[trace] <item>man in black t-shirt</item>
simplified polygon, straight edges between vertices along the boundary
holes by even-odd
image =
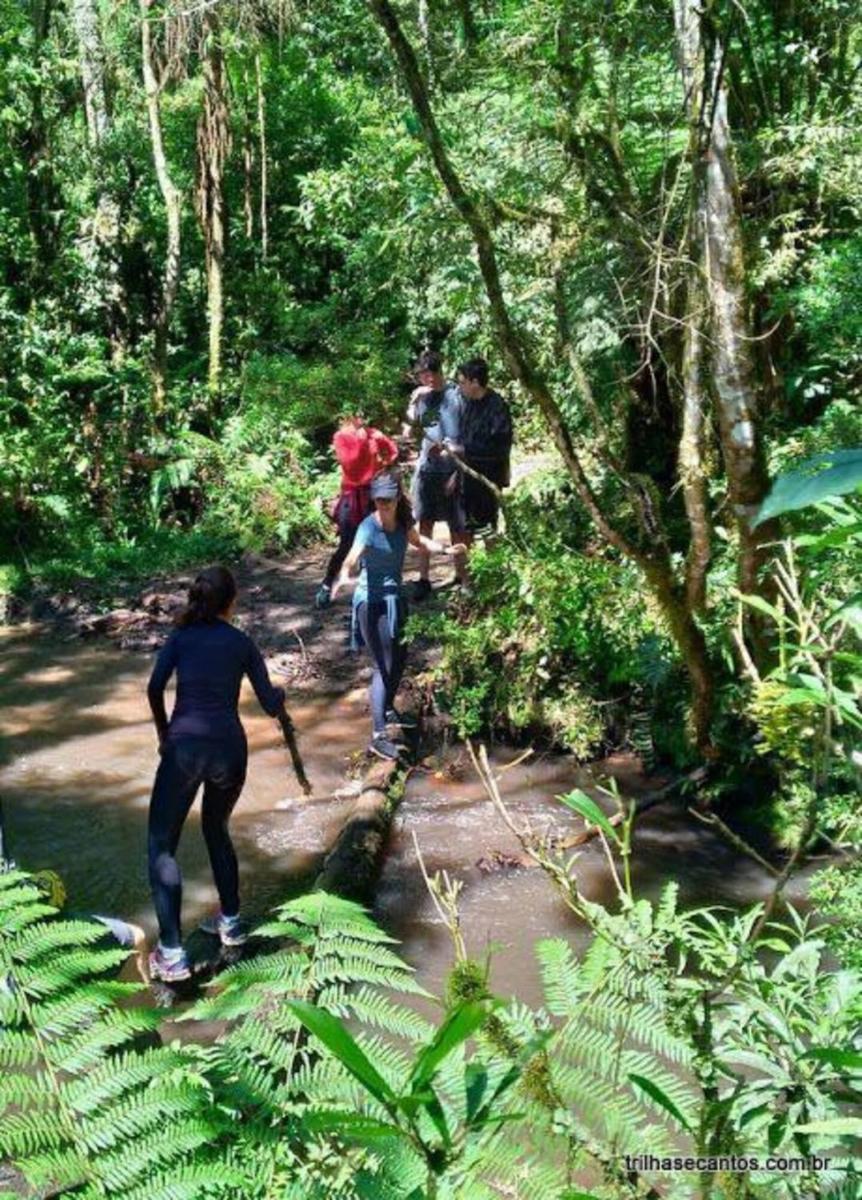
[[[500,488],[508,486],[510,479],[510,459],[513,436],[511,413],[504,398],[488,386],[488,364],[484,359],[477,357],[460,364],[457,373],[457,383],[464,400],[461,433],[464,460],[467,465]],[[463,496],[469,544],[478,529],[486,527],[496,530],[499,514],[499,503],[494,493],[483,483],[463,472]]]

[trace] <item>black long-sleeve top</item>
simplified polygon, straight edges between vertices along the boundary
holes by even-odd
[[[238,713],[238,701],[242,677],[247,674],[262,707],[268,715],[275,717],[284,703],[285,692],[271,683],[263,658],[252,639],[226,621],[219,619],[212,622],[199,622],[173,632],[159,653],[148,686],[148,699],[159,735],[171,739],[187,736],[217,739],[243,733]],[[164,700],[165,687],[174,671],[177,677],[176,699],[171,718],[167,719]]]
[[[468,399],[464,403],[461,425],[461,439],[464,449],[464,457],[470,465],[492,462],[508,462],[511,451],[513,436],[512,418],[508,405],[502,396],[489,388],[481,399]]]

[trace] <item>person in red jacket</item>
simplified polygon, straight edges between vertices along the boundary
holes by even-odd
[[[373,509],[369,491],[372,478],[377,472],[397,461],[398,447],[392,439],[366,423],[361,416],[347,418],[333,436],[332,446],[341,470],[341,485],[339,495],[333,507],[332,516],[338,530],[339,542],[329,561],[324,578],[316,594],[315,605],[318,609],[326,609],[331,602],[332,586],[351,548],[356,531],[363,520]]]

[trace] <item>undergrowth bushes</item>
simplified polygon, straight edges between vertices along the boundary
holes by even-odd
[[[517,489],[507,510],[508,534],[474,550],[470,562],[472,596],[464,607],[411,618],[410,636],[426,635],[443,648],[439,662],[431,669],[430,679],[461,736],[492,727],[514,736],[528,731],[544,733],[582,759],[592,755],[607,741],[631,744],[649,759],[654,753],[683,750],[684,706],[672,698],[684,696],[683,688],[668,689],[678,670],[669,640],[640,585],[637,570],[599,550],[573,550],[567,539],[577,534],[577,517],[567,526],[568,504],[558,495],[550,511],[540,481],[529,490]]]

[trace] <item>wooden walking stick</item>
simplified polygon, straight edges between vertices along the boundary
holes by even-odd
[[[306,775],[303,763],[296,740],[295,728],[291,718],[284,707],[276,717],[281,728],[286,746],[290,754],[295,774],[300,785],[305,795],[310,795],[312,791],[312,786]]]

